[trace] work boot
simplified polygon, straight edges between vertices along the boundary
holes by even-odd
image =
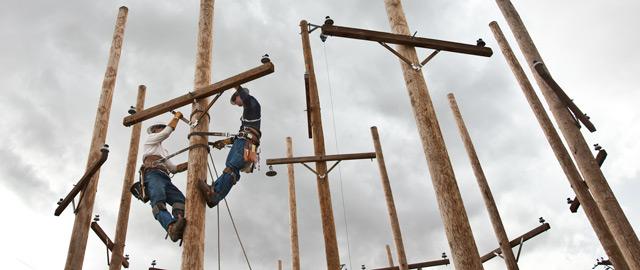
[[[206,202],[208,207],[211,208],[215,207],[217,204],[217,202],[215,202],[215,196],[216,194],[213,188],[214,187],[207,184],[202,180],[198,180],[197,183],[198,188],[203,196]]]
[[[168,229],[167,231],[170,238],[173,242],[177,242],[178,240],[182,239],[184,230],[186,225],[186,220],[182,216],[178,216],[173,222],[169,224]]]

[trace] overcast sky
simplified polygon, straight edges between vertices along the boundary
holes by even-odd
[[[102,169],[93,213],[101,215],[100,224],[112,239],[114,233],[131,130],[121,124],[129,106],[134,104],[138,84],[147,85],[147,107],[186,93],[193,85],[199,1],[31,1],[1,0],[0,17],[0,127],[0,196],[4,205],[0,228],[2,237],[0,269],[61,269],[65,262],[74,217],[69,209],[59,217],[52,215],[59,197],[64,197],[84,172],[96,109],[119,5],[130,7],[107,137],[111,153]],[[510,239],[538,226],[538,217],[544,217],[553,228],[525,244],[520,260],[521,269],[591,269],[596,259],[605,255],[582,210],[572,215],[565,200],[574,195],[487,25],[494,19],[500,24],[514,48],[518,48],[494,1],[404,0],[404,7],[411,30],[419,36],[470,43],[481,37],[495,52],[491,58],[441,53],[423,70],[445,139],[479,252],[484,254],[498,246],[445,95],[455,92]],[[598,132],[585,135],[589,143],[599,143],[610,153],[602,169],[634,228],[640,230],[639,185],[640,135],[638,106],[640,78],[638,1],[546,0],[514,2],[554,77],[596,125]],[[369,128],[378,125],[409,263],[439,259],[442,252],[450,253],[398,60],[377,43],[335,38],[322,43],[314,31],[311,40],[320,93],[327,154],[374,151]],[[269,52],[277,72],[245,85],[262,104],[262,160],[285,156],[285,136],[292,136],[296,156],[312,155],[314,146],[307,135],[303,76],[304,70],[298,23],[303,18],[320,25],[328,14],[340,25],[389,31],[383,0],[316,1],[270,0],[217,0],[214,18],[213,82],[257,66],[261,55]],[[350,269],[384,267],[387,263],[384,245],[393,243],[376,162],[367,160],[343,162],[330,176],[332,197],[341,261]],[[265,178],[266,165],[259,172],[244,176],[227,196],[253,269],[276,269],[278,258],[290,269],[289,223],[286,166],[277,166],[278,176]],[[180,269],[181,248],[164,238],[165,233],[153,218],[149,205],[133,200],[125,252],[131,256],[131,269],[146,269],[155,258],[160,268]],[[302,269],[325,269],[325,259],[315,176],[299,164],[295,166]],[[221,215],[222,269],[248,269],[224,208]],[[229,106],[227,92],[211,111],[213,131],[237,131],[241,108]],[[106,269],[105,246],[90,232],[83,269]],[[207,210],[206,269],[216,269],[216,211]],[[171,153],[187,146],[188,128],[183,123],[165,145]],[[485,269],[505,269],[503,261],[495,259],[484,264]],[[212,152],[220,170],[228,150]],[[184,191],[186,175],[177,175],[172,181]],[[425,58],[432,51],[419,48],[418,55]],[[168,113],[153,120],[168,121]],[[186,161],[186,154],[174,158],[178,162]],[[446,265],[436,269],[454,269]]]

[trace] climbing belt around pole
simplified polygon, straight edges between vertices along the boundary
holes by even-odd
[[[225,197],[224,199],[225,205],[231,221],[242,251],[246,262],[248,266],[249,270],[252,270],[250,262],[238,231],[229,206]],[[211,153],[209,151],[209,158],[213,168],[215,172],[216,177],[214,180],[213,174],[208,161],[207,166],[209,174],[212,179],[212,186],[215,182],[215,181],[219,176],[218,172],[215,166],[215,162],[214,161]],[[219,207],[217,207],[218,229],[218,269],[220,269],[220,238]]]

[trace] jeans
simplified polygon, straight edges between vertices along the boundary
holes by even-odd
[[[170,176],[159,170],[151,170],[146,172],[144,176],[145,190],[149,197],[152,210],[155,219],[159,221],[159,222],[166,231],[168,229],[168,225],[175,221],[176,217],[167,211],[166,206],[166,202],[173,207],[172,212],[176,212],[178,209],[184,211],[185,198],[182,192],[172,184]]]
[[[216,204],[225,198],[231,189],[234,184],[240,179],[240,171],[245,165],[244,156],[243,158],[244,151],[245,139],[241,138],[236,138],[227,157],[225,165],[232,170],[232,173],[224,173],[217,179],[213,185],[216,194],[214,198],[215,205]],[[235,174],[235,180],[234,182],[233,178]]]

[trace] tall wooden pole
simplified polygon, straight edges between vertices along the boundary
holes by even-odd
[[[335,226],[329,184],[329,179],[327,175],[327,168],[326,161],[316,162],[317,181],[318,195],[320,204],[322,224],[325,246],[325,252],[327,265],[327,269],[332,270],[340,268],[339,252],[337,243]],[[309,38],[308,27],[307,21],[301,20],[300,25],[305,65],[305,69],[309,79],[309,109],[311,112],[311,124],[314,147],[314,152],[316,156],[325,156],[325,149],[319,98],[316,79],[314,70],[312,54]]]
[[[496,22],[491,22],[490,27],[506,60],[518,82],[534,114],[562,169],[582,206],[589,221],[606,253],[614,264],[616,269],[629,269],[611,233],[600,211],[572,160],[570,155],[561,140],[543,106],[525,73],[512,50],[502,31]]]
[[[120,270],[122,265],[125,244],[126,240],[131,201],[132,197],[130,190],[131,185],[133,184],[135,175],[141,130],[141,123],[137,123],[132,128],[127,162],[121,195],[121,199],[116,226],[116,231],[109,269],[112,270]],[[146,86],[142,85],[139,85],[137,94],[136,111],[138,112],[144,109],[144,105],[146,90]]]
[[[207,179],[207,149],[200,147],[189,150],[186,198],[186,227],[183,235],[182,270],[204,270],[205,214],[205,202],[197,188],[197,181]],[[200,0],[199,27],[194,82],[194,90],[209,85],[211,81],[211,64],[213,40],[213,24],[214,0]],[[192,106],[191,122],[199,119],[208,104],[208,98],[198,99]],[[195,128],[191,128],[190,132],[207,132],[209,128],[209,116],[205,114],[206,118],[202,119]],[[190,136],[190,146],[207,144],[209,139],[205,136]]]
[[[397,256],[399,263],[399,270],[408,270],[408,265],[400,228],[392,191],[390,184],[379,137],[377,127],[373,126],[371,130],[372,137],[376,154],[376,159],[378,163],[381,180],[386,202],[395,245],[397,250]]]
[[[121,6],[119,10],[111,45],[107,67],[103,81],[101,93],[97,110],[87,167],[91,166],[100,156],[100,148],[105,144],[112,101],[113,93],[115,86],[119,61],[121,53],[125,27],[128,11],[127,7]],[[99,177],[99,170],[93,176],[82,195],[84,196],[83,200],[75,217],[65,268],[67,270],[78,270],[82,269],[88,235]]]
[[[535,61],[544,63],[534,43],[515,8],[509,0],[495,0],[509,25],[533,73],[537,83],[566,141],[580,171],[609,228],[625,259],[631,269],[640,269],[640,242],[605,178],[588,145],[581,133],[572,116],[553,91],[537,73],[533,67]]]
[[[389,267],[393,267],[394,265],[393,258],[390,247],[387,243],[387,245],[385,245],[387,256]]]
[[[290,211],[290,233],[292,264],[292,270],[300,270],[299,245],[298,237],[297,214],[296,192],[295,188],[294,165],[292,164],[287,164],[288,176],[289,201]],[[287,153],[287,157],[292,158],[293,156],[292,141],[291,137],[286,137]]]
[[[430,173],[445,230],[451,250],[454,267],[459,270],[476,269],[483,269],[465,208],[461,197],[435,112],[424,77],[420,71],[415,70],[409,65],[400,60],[403,73],[424,151],[427,159]],[[389,22],[393,32],[411,36],[400,0],[384,0]],[[414,63],[419,63],[415,48],[398,45],[397,51]]]
[[[458,127],[459,133],[462,139],[472,166],[472,168],[482,195],[495,233],[506,265],[508,270],[515,270],[519,268],[512,250],[509,244],[509,239],[506,233],[497,207],[487,180],[482,168],[470,136],[463,119],[455,98],[453,94],[449,93],[448,95],[449,103]]]

